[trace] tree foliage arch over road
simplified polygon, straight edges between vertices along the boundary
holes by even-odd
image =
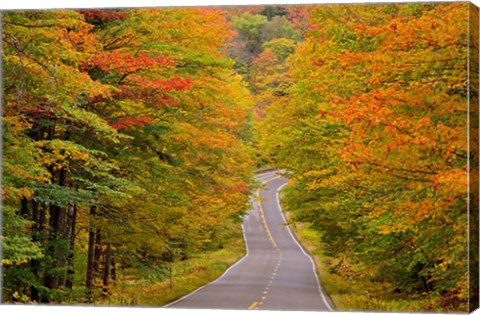
[[[139,9],[119,10],[66,10],[6,12],[2,15],[3,69],[3,253],[4,297],[7,302],[97,302],[109,296],[115,283],[138,275],[141,270],[155,270],[165,280],[172,262],[187,261],[203,253],[207,256],[240,239],[239,228],[254,183],[252,169],[275,165],[286,169],[291,178],[283,200],[293,219],[319,234],[325,254],[337,264],[329,270],[345,278],[354,275],[357,280],[383,288],[379,299],[418,301],[398,310],[468,311],[470,282],[477,275],[468,273],[468,165],[478,165],[478,153],[468,150],[468,123],[478,128],[478,107],[468,121],[468,99],[478,102],[478,92],[468,80],[467,68],[478,68],[478,29],[468,27],[479,15],[468,3],[404,4]],[[478,144],[478,134],[471,133],[470,143]]]
[[[467,150],[468,89],[467,68],[469,53],[469,36],[474,39],[475,34],[468,34],[469,4],[410,4],[406,5],[360,5],[318,6],[305,10],[308,23],[305,39],[290,59],[288,76],[292,84],[286,97],[279,98],[267,109],[266,120],[260,125],[263,132],[262,145],[278,164],[293,171],[292,180],[286,199],[296,219],[307,223],[322,233],[327,252],[342,259],[347,268],[346,275],[354,273],[388,284],[391,289],[404,294],[431,293],[438,296],[434,306],[466,310],[469,294],[468,252],[467,161],[478,166],[478,156]]]

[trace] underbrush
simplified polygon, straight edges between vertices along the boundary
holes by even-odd
[[[392,293],[391,284],[384,282],[375,281],[367,275],[363,275],[359,274],[358,270],[353,270],[351,279],[348,273],[341,270],[342,264],[342,260],[338,258],[333,258],[326,255],[323,250],[320,233],[310,228],[306,224],[296,223],[291,223],[290,225],[299,242],[315,261],[318,275],[323,288],[332,301],[334,309],[341,311],[378,311],[411,312],[440,311],[455,311],[438,307],[438,297],[433,295],[405,295]]]
[[[171,264],[172,272],[172,283],[170,283],[170,272],[165,273],[165,269],[133,270],[125,270],[120,274],[116,285],[112,287],[108,296],[100,297],[94,304],[99,305],[138,306],[163,306],[191,292],[221,276],[228,268],[245,255],[245,247],[241,232],[240,230],[237,236],[231,239],[221,249],[197,254],[185,260],[175,262]]]

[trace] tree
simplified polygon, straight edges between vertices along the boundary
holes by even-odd
[[[6,14],[3,20],[4,30],[5,89],[4,174],[6,181],[4,199],[8,207],[6,218],[5,301],[67,302],[72,290],[84,290],[85,301],[92,302],[99,298],[98,286],[102,287],[102,296],[109,295],[112,277],[120,278],[132,268],[145,265],[163,268],[174,259],[185,259],[200,251],[217,249],[230,237],[229,226],[237,224],[247,205],[251,176],[246,117],[251,107],[250,97],[240,77],[232,70],[233,62],[224,56],[225,44],[232,33],[222,13],[217,10],[197,8],[193,9],[160,9],[14,12]],[[84,275],[84,281],[78,282],[80,270]]]
[[[305,35],[306,39],[291,58],[290,75],[294,84],[289,90],[291,101],[277,104],[268,109],[264,131],[275,143],[263,140],[264,145],[279,164],[293,171],[293,184],[287,196],[287,204],[299,220],[310,222],[321,231],[329,253],[343,258],[377,281],[387,279],[393,290],[404,292],[435,292],[440,294],[438,306],[465,309],[467,269],[466,240],[467,217],[465,197],[467,193],[466,179],[467,151],[466,118],[467,6],[461,4],[415,5],[364,5],[311,7],[307,13],[309,28]]]

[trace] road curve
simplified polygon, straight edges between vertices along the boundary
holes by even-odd
[[[331,303],[321,289],[315,270],[313,261],[295,239],[289,227],[285,225],[285,219],[280,208],[278,192],[286,183],[286,179],[278,175],[275,171],[257,174],[257,179],[265,185],[257,191],[257,196],[251,199],[252,209],[244,218],[243,231],[248,253],[240,260],[226,271],[220,278],[193,292],[165,306],[173,308],[212,309],[256,309],[269,310],[332,311]]]

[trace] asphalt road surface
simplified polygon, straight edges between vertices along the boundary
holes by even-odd
[[[285,225],[285,219],[280,208],[278,192],[286,183],[286,179],[278,175],[275,171],[257,175],[257,179],[265,184],[264,188],[257,190],[257,196],[251,199],[252,209],[244,218],[243,230],[247,248],[247,254],[240,260],[226,271],[221,277],[205,286],[167,305],[166,307],[177,308],[210,309],[244,309],[316,311],[332,311],[331,303],[321,288],[314,267],[312,259],[305,252],[295,239],[289,227]]]

